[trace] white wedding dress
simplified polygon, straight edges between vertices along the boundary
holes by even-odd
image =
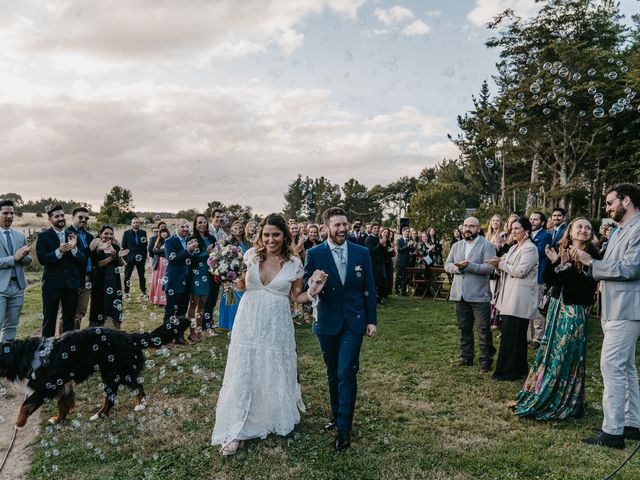
[[[244,261],[247,266],[246,290],[239,304],[233,327],[223,382],[217,403],[215,424],[212,435],[212,445],[226,445],[235,439],[244,440],[255,438],[265,438],[269,434],[287,435],[301,419],[299,411],[304,411],[297,379],[297,359],[293,325],[289,301],[292,282],[303,277],[303,265],[297,257],[292,257],[268,285],[261,285],[259,263],[253,247],[244,254]]]

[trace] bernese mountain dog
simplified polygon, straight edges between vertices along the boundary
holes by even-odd
[[[150,333],[132,333],[99,327],[70,331],[56,338],[31,337],[27,339],[0,343],[0,376],[12,381],[27,379],[27,387],[33,391],[22,404],[16,422],[16,427],[24,427],[30,415],[46,401],[57,398],[58,414],[50,419],[51,424],[63,421],[75,404],[74,382],[80,384],[96,372],[100,372],[105,394],[104,404],[96,414],[92,416],[92,420],[108,415],[115,402],[120,385],[128,386],[135,392],[138,399],[135,411],[145,410],[146,398],[140,376],[145,364],[144,348],[159,348],[179,337],[190,324],[189,318],[173,318]]]

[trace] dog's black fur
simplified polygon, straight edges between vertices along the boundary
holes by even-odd
[[[138,380],[145,364],[144,348],[159,348],[163,345],[171,342],[181,335],[190,324],[190,320],[185,317],[171,320],[149,333],[131,333],[98,327],[66,332],[54,340],[48,355],[41,356],[41,365],[33,372],[32,362],[42,342],[42,337],[32,337],[25,340],[16,340],[0,344],[0,376],[12,381],[28,379],[27,385],[33,392],[22,404],[15,426],[21,427],[25,425],[29,416],[39,408],[45,401],[58,397],[58,416],[52,418],[51,422],[63,421],[69,412],[75,405],[73,382],[81,383],[96,372],[100,372],[106,396],[104,404],[98,413],[97,417],[107,416],[114,403],[120,385],[126,385],[136,391],[140,405],[144,406],[145,396],[142,383]]]

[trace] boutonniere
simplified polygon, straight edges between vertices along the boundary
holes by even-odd
[[[362,273],[362,267],[360,265],[356,265],[354,269],[357,277],[361,277]]]

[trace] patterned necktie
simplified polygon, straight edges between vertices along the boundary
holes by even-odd
[[[343,249],[340,247],[335,247],[331,249],[338,255],[339,261],[338,269],[341,281],[344,285],[346,278],[346,268],[347,262],[344,253]]]
[[[9,230],[5,230],[6,240],[7,245],[9,253],[12,257],[15,253],[11,234]],[[12,278],[17,277],[15,267],[11,267],[11,276]]]

